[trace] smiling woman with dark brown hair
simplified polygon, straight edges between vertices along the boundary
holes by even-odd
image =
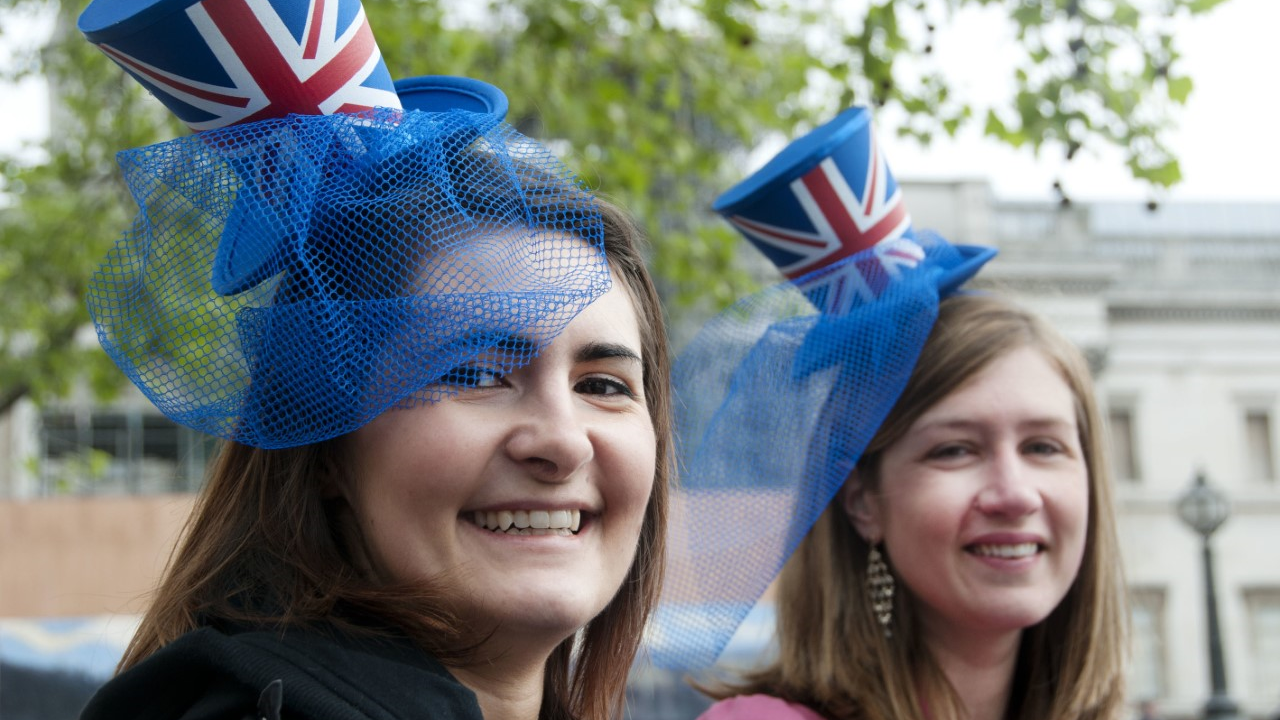
[[[335,717],[383,717],[362,705],[390,705],[395,718],[430,709],[442,718],[444,697],[455,697],[457,717],[474,717],[472,693],[486,717],[605,718],[616,716],[645,621],[657,599],[664,549],[671,405],[662,312],[637,247],[642,238],[623,212],[597,199],[614,287],[580,313],[530,364],[504,374],[481,360],[454,368],[433,387],[448,394],[437,402],[389,410],[349,435],[294,448],[261,449],[230,441],[224,445],[180,544],[120,668],[124,671],[91,705],[84,718],[135,717],[223,718],[234,706],[251,710],[272,680],[281,679],[286,712],[296,700],[304,713],[352,702],[363,709]],[[403,708],[391,700],[396,683],[426,683]],[[322,678],[329,694],[317,694],[314,678]],[[445,695],[431,683],[457,688]]]
[[[663,577],[671,436],[669,373],[663,315],[641,256],[642,237],[624,212],[589,193],[549,149],[505,124],[506,96],[470,78],[427,76],[391,84],[358,2],[181,5],[94,0],[79,25],[115,59],[148,83],[198,134],[121,153],[120,161],[141,213],[90,283],[88,303],[101,343],[123,372],[171,419],[226,441],[116,677],[86,706],[84,720],[407,719],[611,720],[622,711],[626,679]],[[300,80],[253,65],[303,36]],[[217,82],[244,82],[262,93],[243,100]],[[338,83],[335,73],[365,73]]]

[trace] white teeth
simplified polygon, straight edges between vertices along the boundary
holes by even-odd
[[[513,528],[505,533],[509,535],[536,536],[550,535],[565,536],[569,536],[572,534],[567,528],[551,529],[543,529],[533,528],[517,529]]]
[[[1038,545],[1032,542],[1009,545],[984,544],[971,546],[976,555],[1002,558],[1017,558],[1030,557],[1038,551]]]
[[[557,510],[553,511],[539,510],[519,510],[511,511],[503,510],[494,512],[477,511],[472,515],[476,525],[493,531],[516,535],[569,535],[577,532],[581,524],[581,510]]]

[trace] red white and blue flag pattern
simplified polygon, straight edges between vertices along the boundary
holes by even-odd
[[[296,113],[310,115],[357,112],[375,107],[401,108],[386,66],[359,0],[203,0],[128,38],[98,45],[104,52],[134,76],[191,128],[200,131]]]
[[[871,256],[848,263],[842,271],[814,277],[804,285],[808,296],[823,298],[819,306],[826,312],[843,313],[856,303],[873,299],[900,270],[916,267],[926,254],[913,239],[910,217],[906,210],[901,192],[869,131],[864,146],[827,157],[789,184],[789,191],[751,208],[752,218],[738,213],[727,218],[790,279],[796,279],[872,248]]]
[[[859,257],[828,273],[818,273],[803,281],[801,289],[813,304],[823,312],[834,315],[846,314],[855,307],[871,301],[880,296],[888,285],[903,271],[917,267],[926,257],[924,248],[908,237],[897,237],[883,241],[875,245],[866,257]]]

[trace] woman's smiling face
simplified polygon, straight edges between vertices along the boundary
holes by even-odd
[[[503,376],[476,365],[458,369],[449,376],[457,392],[436,402],[386,412],[351,435],[352,483],[346,492],[376,570],[391,581],[444,579],[464,619],[480,632],[494,631],[508,642],[559,643],[599,613],[617,592],[634,557],[655,474],[655,433],[644,395],[641,341],[635,309],[626,289],[615,280],[612,289],[585,309],[529,364]]]
[[[846,497],[846,509],[864,537],[882,540],[895,570],[913,594],[926,637],[947,632],[1010,633],[1040,622],[1060,603],[1078,574],[1084,549],[1088,519],[1089,480],[1077,422],[1075,397],[1059,371],[1037,350],[1025,347],[1008,351],[921,415],[902,438],[884,450],[878,470],[879,489],[870,495]]]

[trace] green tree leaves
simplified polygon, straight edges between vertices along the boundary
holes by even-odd
[[[449,74],[479,77],[503,88],[511,100],[508,120],[531,136],[548,141],[592,187],[631,209],[653,238],[652,265],[673,311],[720,308],[753,287],[739,238],[709,211],[711,200],[741,178],[752,150],[797,135],[851,104],[900,107],[907,120],[896,131],[926,144],[938,133],[952,134],[978,121],[987,135],[1009,144],[1072,156],[1083,148],[1120,147],[1132,174],[1162,188],[1178,182],[1181,173],[1163,138],[1194,86],[1181,70],[1171,27],[1176,18],[1209,11],[1224,0],[784,0],[485,0],[363,0],[392,75]],[[0,203],[0,278],[7,299],[0,306],[0,412],[24,394],[44,399],[65,392],[71,373],[85,373],[106,389],[117,376],[97,350],[73,339],[88,320],[82,298],[87,278],[134,213],[112,159],[115,152],[186,132],[126,75],[72,29],[83,0],[0,0],[0,11],[56,10],[62,23],[50,44],[10,68],[9,77],[35,72],[48,76],[56,98],[53,131],[38,165],[2,157],[4,203]],[[958,96],[931,57],[934,42],[946,34],[957,11],[980,6],[1001,8],[1021,49],[1007,76],[990,80],[1014,86],[1009,100],[987,107]]]

